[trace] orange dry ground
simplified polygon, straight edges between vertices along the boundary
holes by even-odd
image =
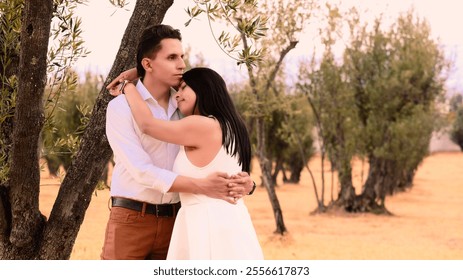
[[[266,259],[360,260],[373,259],[385,260],[394,259],[400,260],[409,259],[427,260],[446,259],[463,259],[463,153],[437,153],[426,158],[416,174],[413,188],[407,192],[388,197],[385,204],[394,216],[378,216],[371,214],[348,214],[312,215],[308,214],[316,207],[315,196],[309,174],[305,169],[302,175],[301,183],[297,185],[283,184],[279,181],[280,185],[276,190],[283,213],[284,220],[288,233],[282,236],[272,234],[276,227],[272,209],[266,190],[259,187],[253,195],[245,198],[264,252]],[[109,190],[96,192],[93,197],[74,247],[71,259],[88,260],[99,259],[105,227],[109,212],[108,207]],[[44,214],[48,216],[58,190],[60,180],[51,178],[44,172],[42,176],[42,184],[40,198],[40,207]],[[310,161],[310,166],[320,188],[320,159],[316,157]],[[362,165],[356,161],[354,179],[356,185],[360,185]],[[330,186],[330,176],[327,172],[325,199],[329,201],[331,197]],[[259,180],[259,167],[255,161],[252,177]],[[364,166],[363,173],[365,178],[367,170]]]

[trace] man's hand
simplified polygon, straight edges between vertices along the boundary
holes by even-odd
[[[224,200],[230,203],[235,204],[240,197],[231,194],[229,186],[235,180],[231,180],[230,176],[226,173],[220,172],[215,172],[202,179],[198,179],[201,181],[198,184],[198,193],[206,195],[210,197]]]
[[[249,194],[252,191],[254,183],[251,178],[249,174],[246,172],[241,172],[239,173],[231,176],[231,180],[228,186],[230,196],[241,198],[242,197]]]
[[[233,204],[236,204],[239,199],[246,195],[252,190],[253,182],[247,172],[241,172],[232,176],[228,176],[228,174],[223,172],[216,172],[209,175],[205,178],[192,178],[178,175],[169,191],[172,192],[181,192],[201,194],[217,199],[221,199]]]

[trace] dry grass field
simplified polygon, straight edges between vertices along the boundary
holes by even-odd
[[[288,232],[285,236],[274,235],[275,223],[272,210],[266,190],[259,187],[253,195],[245,198],[255,226],[266,259],[278,259],[295,260],[300,259],[323,260],[463,260],[463,153],[453,152],[451,153],[435,153],[426,158],[420,167],[416,175],[413,188],[409,191],[386,198],[386,206],[393,216],[379,216],[371,214],[339,214],[309,215],[316,206],[314,191],[308,172],[304,171],[300,184],[295,185],[279,183],[277,193]],[[95,260],[99,258],[103,240],[105,227],[109,212],[108,208],[109,190],[97,191],[93,197],[70,258],[76,260]],[[51,178],[44,171],[41,182],[40,207],[45,216],[49,213],[59,188],[59,180]],[[316,157],[310,161],[310,167],[318,181],[316,185],[320,186],[320,159]],[[362,177],[362,165],[356,161],[354,178],[358,186]],[[258,180],[260,170],[255,162],[252,177]],[[326,201],[331,198],[329,179],[327,181]],[[363,174],[367,174],[364,167]]]

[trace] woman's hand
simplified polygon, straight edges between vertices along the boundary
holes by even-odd
[[[238,199],[245,196],[245,195],[249,195],[253,193],[255,186],[254,188],[255,183],[252,180],[250,176],[247,172],[240,172],[240,173],[233,175],[230,177],[231,181],[228,185],[229,191],[229,195]]]
[[[116,86],[112,88],[109,89],[109,93],[113,96],[117,96],[121,94],[125,94],[125,92],[124,90],[127,84],[131,84],[132,82],[128,80],[124,80]]]
[[[139,78],[138,77],[138,76],[136,68],[132,68],[130,69],[125,71],[120,74],[114,79],[110,82],[106,88],[110,93],[111,95],[116,96],[122,93],[120,91],[121,87],[121,83],[126,80],[132,82]]]

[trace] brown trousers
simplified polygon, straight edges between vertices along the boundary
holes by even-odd
[[[100,257],[104,260],[143,260],[147,259],[160,260],[166,259],[168,249],[175,219],[175,217],[157,217],[151,214],[143,214],[140,212],[120,207],[112,207],[106,230],[102,252]]]

